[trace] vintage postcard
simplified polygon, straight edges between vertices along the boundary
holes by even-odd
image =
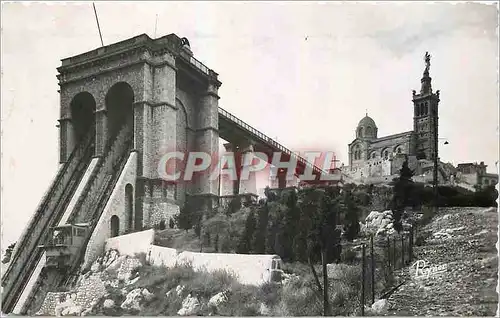
[[[1,12],[2,274],[1,315],[84,316],[495,316],[498,312],[498,162],[499,153],[498,2],[236,2],[111,2],[17,2],[2,2]]]

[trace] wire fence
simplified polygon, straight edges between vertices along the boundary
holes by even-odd
[[[361,287],[359,293],[360,316],[365,316],[365,306],[374,304],[379,299],[387,299],[401,284],[401,282],[396,281],[395,274],[411,264],[415,261],[414,247],[417,234],[417,225],[412,225],[408,230],[391,236],[381,237],[372,235],[369,239],[355,245],[343,244],[346,247],[351,246],[361,254],[354,265],[361,267]]]

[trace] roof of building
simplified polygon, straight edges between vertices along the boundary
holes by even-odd
[[[477,164],[478,163],[474,164],[476,163],[460,163],[456,166],[458,167],[467,166],[473,166]]]
[[[375,142],[383,141],[395,138],[402,137],[408,135],[410,135],[414,133],[413,131],[406,131],[408,132],[404,132],[391,135],[380,137],[370,142],[373,143],[377,143]]]
[[[360,120],[359,124],[358,122],[358,127],[365,127],[369,126],[377,128],[375,127],[377,127],[374,120],[366,114],[366,116]]]

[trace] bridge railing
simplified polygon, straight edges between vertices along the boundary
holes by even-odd
[[[189,60],[189,62],[200,70],[207,75],[209,75],[209,68],[207,67],[202,63],[192,56],[191,56]]]
[[[294,158],[299,162],[306,166],[310,167],[316,172],[322,174],[326,174],[326,172],[314,165],[309,162],[305,159],[277,142],[244,122],[235,116],[220,107],[219,108],[219,113],[230,120],[234,122],[238,125],[260,138],[266,143],[271,144],[275,147]]]

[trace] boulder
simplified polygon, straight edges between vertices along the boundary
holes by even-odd
[[[217,307],[228,300],[228,291],[222,291],[224,292],[220,292],[210,298],[208,305],[211,306]]]
[[[261,303],[260,306],[259,311],[262,316],[268,316],[272,313],[271,312],[270,308],[263,303]]]
[[[372,304],[371,309],[372,313],[376,315],[379,315],[384,314],[387,312],[389,305],[388,301],[385,299],[379,299]]]
[[[128,309],[128,310],[132,309],[137,310],[141,310],[140,302],[142,298],[142,292],[141,288],[136,288],[128,293],[125,300],[121,305],[120,307],[123,309]]]
[[[179,285],[176,288],[176,292],[178,296],[181,296],[185,289],[185,286]]]
[[[111,299],[106,299],[103,303],[103,307],[108,309],[113,307],[115,306],[115,302]]]
[[[183,316],[192,316],[197,314],[201,306],[199,301],[196,297],[192,297],[190,293],[184,300],[182,303],[182,307],[177,313],[178,315]]]
[[[76,305],[65,308],[66,309],[62,310],[61,315],[64,316],[80,316],[80,315],[83,310],[84,309],[80,306]]]
[[[154,297],[154,294],[150,292],[149,291],[148,289],[144,288],[141,293],[142,297],[147,301],[151,301]]]
[[[229,300],[229,296],[230,290],[225,290],[227,291],[220,292],[215,295],[211,297],[207,304],[210,309],[211,316],[212,315],[217,314],[221,305]]]

